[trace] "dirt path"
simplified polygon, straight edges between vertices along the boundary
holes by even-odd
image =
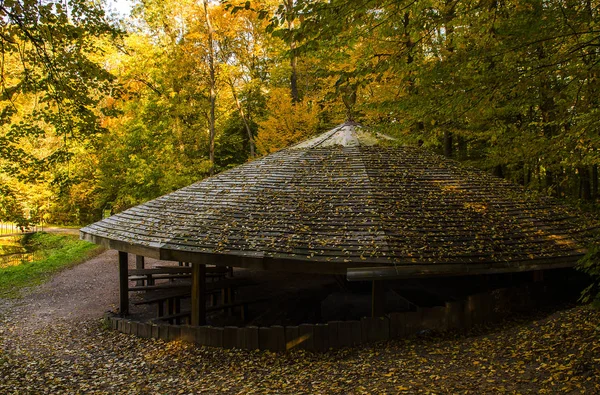
[[[62,234],[79,235],[79,229],[77,228],[65,228],[50,226],[43,228],[43,231],[50,233]]]
[[[62,271],[56,275],[48,282],[29,292],[20,300],[15,301],[13,315],[18,311],[21,324],[24,330],[29,330],[45,326],[57,321],[74,321],[100,318],[106,310],[114,309],[118,301],[118,292],[117,251],[109,250],[73,268]]]
[[[57,274],[49,281],[36,288],[25,293],[24,298],[13,300],[4,300],[0,298],[0,315],[9,315],[13,317],[17,317],[22,331],[32,331],[58,322],[67,323],[75,323],[88,320],[100,320],[106,311],[116,311],[118,304],[118,253],[114,250],[108,250],[87,261],[72,268],[64,270]],[[152,259],[146,259],[146,267],[168,263]],[[134,257],[130,254],[129,261],[129,268],[135,267]]]

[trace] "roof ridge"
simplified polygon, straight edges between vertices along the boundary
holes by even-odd
[[[375,188],[364,161],[364,157],[361,155],[354,155],[359,158],[359,159],[362,170],[366,179],[366,183],[368,186],[368,195],[373,201],[372,205],[376,211],[377,217],[377,221],[379,224],[377,233],[382,233],[383,235],[382,243],[384,244],[385,250],[389,254],[385,256],[396,268],[396,263],[391,257],[393,250],[390,248],[389,237],[385,230],[381,217],[381,213],[379,205],[375,202],[373,198],[374,196],[373,191]],[[355,149],[360,152],[362,147],[360,145],[353,147],[347,147],[347,149]]]

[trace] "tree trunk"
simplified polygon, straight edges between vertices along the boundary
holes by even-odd
[[[546,188],[549,193],[553,195],[554,193],[553,189],[554,185],[554,176],[552,171],[547,169],[546,168],[545,175],[545,182]]]
[[[519,161],[516,167],[515,171],[517,178],[517,182],[521,185],[525,185],[525,177],[524,166],[525,166],[523,161]]]
[[[290,61],[291,69],[290,81],[292,101],[296,103],[300,101],[299,93],[297,83],[297,62],[295,54],[294,55],[295,44],[293,41],[290,45],[291,53],[291,57]]]
[[[216,94],[216,83],[215,62],[215,58],[213,40],[214,32],[208,10],[208,0],[204,0],[203,2],[208,33],[208,51],[210,98],[209,129],[209,158],[211,165],[210,173],[214,175],[214,165],[215,157],[214,153],[215,143],[215,116]]]
[[[503,170],[502,165],[496,165],[493,169],[493,175],[500,178],[504,178],[504,174]]]
[[[454,0],[446,0],[444,6],[445,4],[444,15],[444,25],[446,37],[445,38],[445,44],[446,48],[450,53],[454,52],[454,47],[453,38],[454,28],[451,22],[456,16],[455,8],[458,2]]]
[[[354,122],[352,109],[356,102],[356,98],[357,96],[355,88],[348,84],[341,89],[342,95],[342,100],[346,109],[346,122]]]
[[[588,167],[580,167],[578,169],[580,184],[580,198],[587,201],[591,200],[591,192],[590,173]]]
[[[455,16],[455,9],[456,3],[452,0],[445,0],[445,8],[443,12],[444,23],[445,33],[445,42],[444,44],[449,54],[454,52],[454,47],[453,38],[454,28],[451,23]],[[453,137],[451,132],[445,130],[443,140],[444,154],[447,158],[451,158],[453,155]]]
[[[529,165],[526,166],[525,175],[525,181],[524,185],[527,186],[532,182],[532,173],[531,166]]]
[[[443,140],[444,156],[448,158],[451,158],[453,153],[453,137],[451,132],[447,131],[445,131],[443,136]]]
[[[468,157],[468,147],[466,139],[462,136],[458,135],[460,136],[457,136],[458,159],[462,161],[467,159]]]
[[[234,100],[239,113],[243,121],[248,138],[249,142],[250,150],[250,157],[253,158],[255,157],[255,146],[253,137],[251,129],[248,121],[246,118],[245,114],[238,97],[236,92],[234,82],[230,77],[229,82]]]
[[[598,166],[593,164],[592,169],[592,177],[591,181],[592,187],[592,198],[597,200],[598,196]]]
[[[292,102],[296,103],[300,101],[299,93],[297,83],[297,61],[295,51],[296,47],[296,43],[293,38],[292,34],[294,27],[294,0],[287,0],[283,3],[286,9],[286,16],[290,38],[290,64],[291,68],[290,83]]]

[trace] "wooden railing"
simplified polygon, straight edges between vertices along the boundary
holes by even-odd
[[[498,289],[490,292],[471,295],[461,300],[447,302],[442,306],[420,308],[415,311],[392,313],[377,318],[365,317],[360,320],[348,321],[333,321],[315,324],[303,324],[295,326],[241,327],[227,326],[223,327],[158,324],[122,318],[113,313],[107,313],[105,317],[107,324],[117,331],[142,337],[172,341],[179,340],[211,347],[266,350],[280,352],[296,348],[312,351],[324,351],[362,344],[412,336],[422,333],[448,331],[466,331],[476,326],[488,324],[502,319],[512,312],[530,311],[542,305],[556,303],[558,295],[540,283],[523,285],[519,287]]]
[[[20,228],[20,227],[13,223],[8,223],[0,222],[0,236],[7,236],[38,232],[43,230],[43,225],[32,225],[28,227],[24,228]]]

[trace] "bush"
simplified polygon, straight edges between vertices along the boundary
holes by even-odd
[[[583,292],[580,300],[584,303],[591,303],[595,308],[600,308],[600,249],[597,244],[588,249],[588,253],[578,262],[578,269],[588,274],[594,282],[586,288]]]

